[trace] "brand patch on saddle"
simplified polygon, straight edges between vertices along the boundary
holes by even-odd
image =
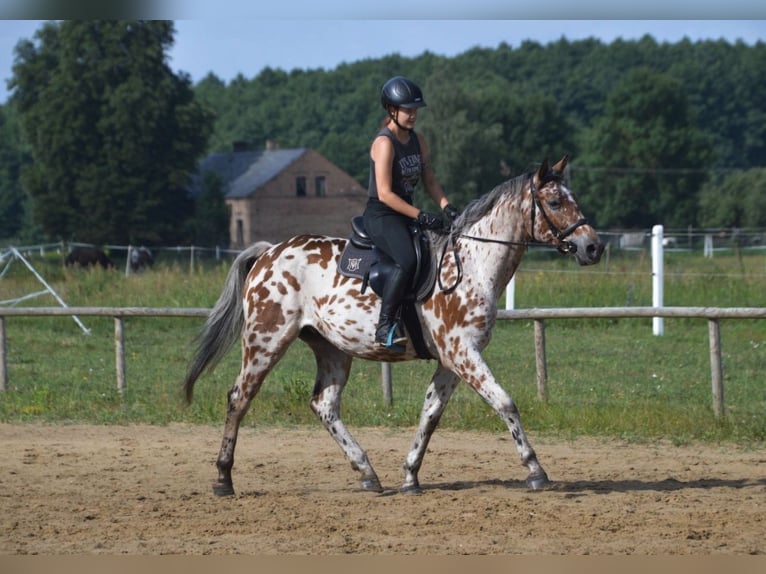
[[[361,279],[365,279],[369,272],[371,264],[378,260],[372,249],[367,249],[359,248],[350,241],[342,253],[338,263],[338,272],[344,276]]]

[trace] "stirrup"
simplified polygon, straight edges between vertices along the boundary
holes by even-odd
[[[376,338],[376,344],[392,351],[397,352],[403,352],[407,349],[404,345],[407,341],[407,337],[403,336],[397,336],[398,322],[394,322],[391,326],[384,341]]]
[[[406,336],[397,333],[399,326],[398,322],[394,322],[391,327],[388,333],[386,340],[386,346],[388,347],[397,346],[405,344],[408,340]]]

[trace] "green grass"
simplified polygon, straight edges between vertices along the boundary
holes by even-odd
[[[721,324],[726,414],[720,420],[713,416],[706,319],[666,319],[664,336],[653,336],[651,319],[625,319],[574,319],[546,321],[549,399],[544,403],[537,400],[533,327],[530,321],[499,321],[485,357],[500,384],[515,398],[527,430],[561,436],[592,435],[640,441],[662,438],[681,443],[697,440],[756,444],[766,440],[766,320],[724,320]],[[180,387],[202,319],[133,317],[125,320],[127,390],[121,395],[116,391],[113,319],[81,317],[91,332],[88,336],[68,317],[7,317],[6,322],[9,389],[0,395],[0,421],[82,422],[108,424],[191,422],[203,424],[222,424],[227,394],[239,368],[239,352],[235,348],[213,373],[196,382],[194,403],[186,407]],[[126,277],[119,272],[65,272],[57,261],[33,261],[69,306],[211,307],[217,298],[229,264],[208,262],[192,274],[184,264],[160,265],[148,274]],[[516,280],[515,308],[545,307],[651,305],[650,263],[641,253],[615,256],[595,268],[577,268],[570,260],[533,252],[527,256]],[[675,253],[666,260],[665,304],[677,306],[763,306],[766,258],[761,254],[708,258]],[[417,423],[425,389],[436,363],[419,361],[393,365],[393,407],[383,402],[380,364],[356,360],[343,399],[343,417],[350,426],[413,426]],[[306,346],[297,342],[269,377],[245,419],[244,425],[318,425],[308,406],[314,378],[314,358]],[[453,397],[442,420],[441,428],[504,431],[498,417],[464,384]],[[18,262],[0,280],[0,301],[41,289],[40,284]],[[57,305],[51,297],[44,296],[25,305]]]

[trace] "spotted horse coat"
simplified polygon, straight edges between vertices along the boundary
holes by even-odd
[[[222,292],[202,331],[184,383],[187,400],[192,401],[194,382],[221,359],[239,337],[243,357],[239,374],[228,394],[228,404],[222,442],[217,460],[218,477],[212,488],[217,495],[233,495],[232,466],[240,423],[267,375],[297,338],[305,342],[315,354],[317,373],[310,406],[360,476],[363,489],[380,492],[383,488],[366,454],[340,417],[340,402],[353,358],[392,362],[418,359],[411,342],[404,353],[395,353],[374,345],[374,333],[380,305],[379,297],[371,291],[361,292],[362,280],[339,275],[336,265],[347,240],[316,235],[301,235],[277,244],[258,242],[241,253],[233,263]],[[432,296],[417,306],[427,344],[438,364],[426,391],[417,431],[404,463],[403,491],[419,491],[418,474],[430,439],[457,384],[463,380],[486,401],[508,426],[522,464],[528,468],[527,485],[534,490],[544,487],[549,479],[524,431],[516,404],[491,373],[481,354],[488,343],[495,322],[498,298],[515,272],[529,243],[546,243],[574,256],[580,265],[597,264],[604,248],[599,236],[582,215],[575,197],[562,178],[567,157],[550,168],[546,160],[536,171],[510,179],[468,205],[453,224],[449,235],[431,237],[435,250],[445,250],[439,281]]]

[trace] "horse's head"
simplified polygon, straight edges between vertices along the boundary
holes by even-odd
[[[596,264],[600,259],[604,246],[599,236],[583,215],[574,194],[564,183],[563,175],[569,156],[565,156],[557,163],[550,168],[546,158],[530,180],[531,210],[531,234],[533,240],[554,244],[563,253],[573,254],[580,265]]]

